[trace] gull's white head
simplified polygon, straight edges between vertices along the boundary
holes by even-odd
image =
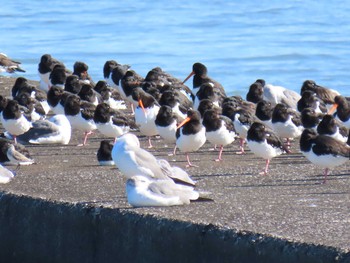
[[[138,138],[135,134],[129,133],[127,133],[121,136],[117,139],[116,143],[120,143],[135,147],[140,147],[140,143]]]
[[[147,188],[148,186],[151,182],[147,177],[141,175],[137,175],[128,179],[126,183],[127,188],[130,187],[138,187]]]

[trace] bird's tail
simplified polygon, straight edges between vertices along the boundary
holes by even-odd
[[[164,174],[166,175],[175,181],[181,183],[193,186],[195,186],[196,182],[190,178],[190,177],[187,172],[180,168],[175,166],[172,167],[167,161],[163,159],[158,159],[160,160],[157,160]]]

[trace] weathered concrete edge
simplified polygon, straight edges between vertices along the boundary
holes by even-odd
[[[243,231],[236,231],[232,229],[223,229],[213,225],[203,225],[135,213],[132,209],[115,209],[79,203],[75,204],[47,200],[4,192],[0,192],[0,257],[2,262],[87,262],[256,262],[350,262],[350,253],[336,248],[318,245],[294,242],[274,237]]]

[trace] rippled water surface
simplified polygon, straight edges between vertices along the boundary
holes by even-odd
[[[0,14],[0,51],[13,58],[20,60],[27,72],[22,75],[30,79],[38,80],[37,65],[42,54],[47,53],[64,62],[71,69],[75,61],[85,61],[89,66],[89,71],[95,81],[102,79],[102,68],[106,60],[114,59],[121,63],[130,64],[134,70],[145,76],[150,69],[157,66],[181,79],[185,78],[191,70],[193,63],[198,61],[203,63],[208,67],[209,75],[222,83],[230,95],[237,94],[245,96],[249,85],[258,78],[263,78],[269,83],[281,85],[299,92],[303,80],[312,79],[319,84],[336,89],[345,95],[350,95],[348,79],[350,55],[350,1],[278,1],[274,0],[266,1],[176,1],[169,2],[149,0],[137,1],[74,1],[30,1],[18,0],[1,3]]]

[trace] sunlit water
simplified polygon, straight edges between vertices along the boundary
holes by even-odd
[[[29,79],[38,80],[37,67],[41,55],[47,53],[64,62],[71,70],[75,61],[83,61],[89,65],[89,73],[95,81],[103,79],[102,69],[105,61],[113,59],[121,63],[128,64],[141,75],[145,76],[150,69],[157,66],[183,80],[190,72],[194,62],[202,62],[208,67],[209,75],[222,83],[229,95],[245,95],[250,84],[260,77],[269,83],[281,85],[299,92],[302,82],[307,79],[313,79],[319,84],[335,89],[346,95],[350,95],[348,79],[350,55],[350,6],[348,1],[278,1],[274,0],[264,1],[173,1],[169,2],[149,0],[137,1],[75,1],[30,1],[19,0],[2,2],[0,10],[0,51],[22,62],[22,66],[27,72],[21,75]]]

